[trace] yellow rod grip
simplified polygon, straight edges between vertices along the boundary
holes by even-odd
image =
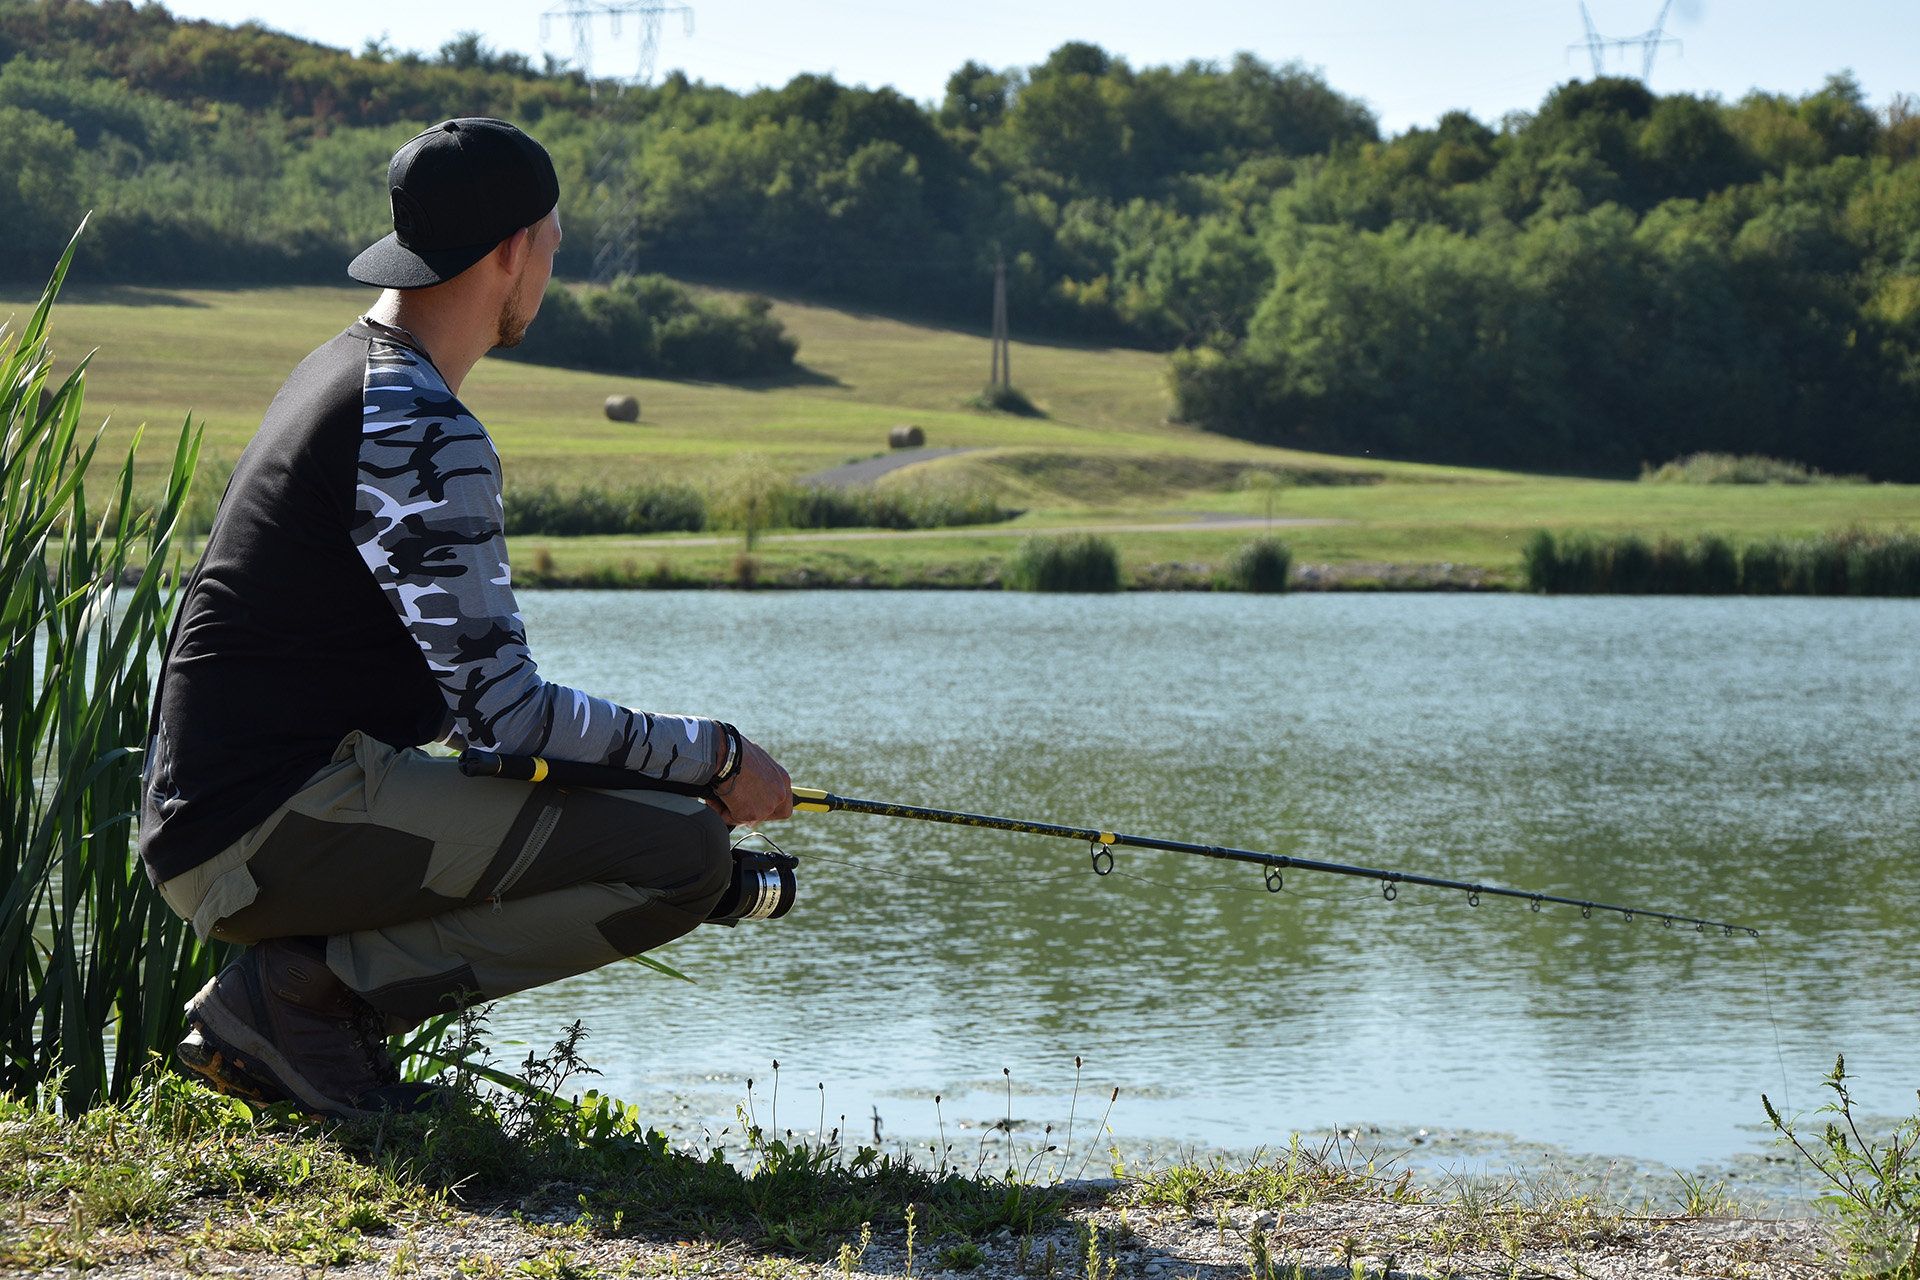
[[[544,781],[548,775],[549,769],[547,761],[543,758],[537,756],[532,758],[532,766],[531,781],[536,783]]]
[[[831,812],[831,806],[826,803],[828,793],[822,789],[793,786],[792,791],[795,810],[815,812]]]

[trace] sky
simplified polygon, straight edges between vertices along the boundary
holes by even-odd
[[[1490,123],[1512,110],[1532,110],[1556,83],[1593,74],[1578,0],[1374,0],[1345,6],[1273,0],[979,0],[963,5],[894,0],[839,0],[810,6],[759,0],[692,0],[692,32],[676,14],[662,22],[656,70],[683,69],[690,77],[739,89],[781,84],[801,72],[830,73],[847,84],[889,85],[920,101],[938,101],[949,73],[969,58],[994,67],[1030,65],[1070,38],[1095,42],[1138,66],[1230,57],[1243,49],[1275,64],[1296,60],[1321,70],[1335,89],[1366,101],[1389,134],[1432,122],[1449,109],[1466,109]],[[1830,73],[1851,69],[1876,105],[1902,93],[1920,94],[1920,1],[1899,0],[1673,0],[1665,32],[1675,43],[1660,48],[1649,82],[1655,90],[1738,97],[1754,87],[1797,95],[1817,89]],[[264,3],[260,0],[179,0],[166,6],[177,15],[234,23],[249,20],[356,51],[370,38],[384,36],[397,48],[432,52],[459,30],[479,30],[495,48],[572,58],[572,30],[564,19],[541,23],[547,0],[415,0],[329,0],[324,4]],[[1594,24],[1603,37],[1636,37],[1653,27],[1662,0],[1587,0]],[[605,18],[597,23],[596,74],[634,74],[639,62],[638,24],[628,19],[617,40]],[[1639,74],[1643,54],[1610,53],[1607,69]]]

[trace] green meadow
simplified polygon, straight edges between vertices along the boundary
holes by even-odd
[[[462,396],[494,433],[512,483],[627,485],[679,480],[719,493],[750,475],[791,480],[885,451],[890,426],[918,424],[933,448],[966,450],[895,472],[880,484],[949,486],[992,493],[1025,514],[1006,524],[948,531],[762,534],[754,550],[759,582],[915,584],[992,582],[1024,533],[1097,528],[1116,542],[1128,578],[1194,586],[1271,521],[1300,566],[1322,565],[1360,585],[1402,568],[1471,570],[1490,586],[1517,583],[1522,545],[1535,529],[1687,537],[1711,531],[1741,542],[1857,526],[1872,530],[1920,527],[1920,487],[1892,485],[1696,485],[1557,477],[1314,454],[1254,445],[1170,423],[1165,358],[1155,352],[1054,343],[1015,343],[1014,380],[1048,415],[1042,419],[979,413],[963,403],[983,384],[989,354],[983,334],[783,299],[774,311],[800,341],[800,372],[783,380],[731,385],[612,377],[490,358],[473,373]],[[168,429],[189,413],[205,424],[207,460],[236,458],[281,379],[304,354],[344,326],[373,296],[361,288],[93,289],[71,286],[55,313],[54,345],[61,369],[91,350],[86,412],[107,419],[108,458],[140,422]],[[740,534],[516,539],[515,560],[527,581],[726,582],[739,576]],[[608,422],[600,405],[612,393],[634,393],[643,407],[640,424]],[[170,459],[154,444],[141,467],[157,487]],[[0,294],[0,309],[24,316],[32,296],[19,288]]]

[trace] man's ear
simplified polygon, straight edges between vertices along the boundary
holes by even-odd
[[[493,253],[501,269],[510,276],[517,275],[523,266],[532,247],[532,228],[521,228],[499,243]]]

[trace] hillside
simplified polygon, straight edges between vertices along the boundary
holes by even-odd
[[[884,451],[889,426],[920,424],[932,446],[968,450],[892,474],[880,483],[991,490],[1026,513],[1008,525],[904,534],[838,532],[773,536],[757,549],[769,575],[807,574],[824,581],[977,581],[991,573],[1025,531],[1091,527],[1110,531],[1131,570],[1200,578],[1267,524],[1269,514],[1302,563],[1346,566],[1346,574],[1386,579],[1405,569],[1419,580],[1511,582],[1523,541],[1537,527],[1682,535],[1715,530],[1741,539],[1808,534],[1856,523],[1871,528],[1920,528],[1920,487],[1893,485],[1659,485],[1408,464],[1276,449],[1168,423],[1163,361],[1149,352],[1087,345],[1015,343],[1012,365],[1049,417],[1036,420],[968,411],[960,403],[979,386],[987,352],[983,335],[787,299],[774,312],[801,341],[803,372],[783,384],[746,386],[613,378],[490,359],[474,371],[465,396],[497,437],[511,484],[630,484],[672,478],[721,489],[752,467],[795,478]],[[143,420],[159,429],[145,456],[157,471],[166,434],[189,410],[206,423],[213,474],[240,451],[284,373],[367,304],[369,291],[318,287],[172,291],[76,286],[56,312],[56,344],[65,362],[98,347],[89,375],[88,417],[110,416],[109,452]],[[726,579],[740,546],[738,535],[516,540],[516,559],[530,570],[624,582],[666,572],[692,581]],[[599,405],[612,392],[633,392],[644,406],[639,425],[609,423]],[[31,296],[0,290],[0,307],[18,313]]]
[[[640,207],[640,268],[962,324],[983,320],[995,260],[1004,256],[1015,333],[1141,347],[1170,356],[1172,417],[1252,441],[1325,451],[1605,476],[1699,450],[1772,454],[1830,471],[1920,481],[1920,116],[1906,96],[1875,105],[1846,74],[1803,96],[1754,91],[1733,102],[1654,92],[1635,79],[1574,80],[1492,124],[1459,112],[1388,138],[1363,104],[1307,67],[1222,51],[1220,60],[1137,67],[1091,43],[1070,40],[1030,67],[958,66],[938,106],[812,74],[747,94],[671,77],[622,101]],[[336,282],[346,257],[387,230],[385,159],[412,131],[441,116],[484,111],[516,118],[551,148],[562,180],[563,277],[588,268],[603,194],[588,177],[603,146],[587,83],[561,66],[535,68],[460,34],[435,53],[330,49],[261,28],[175,20],[161,7],[68,0],[0,0],[0,277],[36,283],[85,212],[95,215],[80,249],[81,278],[162,286]],[[821,443],[796,423],[789,444]]]

